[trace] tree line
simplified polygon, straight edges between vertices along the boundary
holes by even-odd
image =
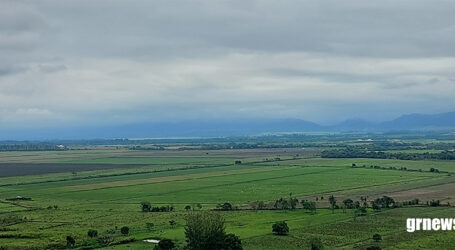
[[[59,151],[66,150],[66,147],[59,146],[55,145],[41,144],[9,144],[7,145],[0,145],[0,151]]]
[[[427,153],[429,152],[421,153],[415,153],[395,152],[373,151],[357,149],[358,148],[346,148],[342,149],[337,149],[325,150],[321,152],[321,158],[364,158],[387,159],[410,160],[455,160],[455,151],[448,151],[448,150],[437,153]]]

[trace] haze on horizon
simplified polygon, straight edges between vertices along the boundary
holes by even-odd
[[[278,118],[297,118],[328,124],[351,118],[361,118],[374,121],[388,120],[407,113],[435,113],[453,111],[455,106],[455,30],[454,1],[395,0],[391,1],[171,1],[140,1],[86,0],[70,1],[48,0],[25,1],[21,0],[0,0],[0,129],[78,125],[93,125],[192,120],[199,119]]]

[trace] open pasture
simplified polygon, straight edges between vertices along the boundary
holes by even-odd
[[[226,230],[241,236],[245,249],[275,249],[283,246],[287,249],[297,249],[308,246],[311,237],[320,237],[326,246],[339,249],[362,249],[372,244],[371,235],[379,231],[383,236],[382,247],[413,246],[428,246],[429,239],[443,237],[445,244],[452,241],[450,237],[432,232],[409,234],[405,232],[404,218],[409,215],[448,216],[455,211],[452,207],[437,208],[425,207],[402,208],[377,212],[370,210],[367,216],[355,219],[352,210],[341,210],[330,211],[327,196],[334,194],[340,202],[347,197],[358,201],[362,195],[372,198],[388,195],[398,200],[420,199],[424,202],[436,198],[450,203],[454,197],[445,197],[455,190],[455,178],[447,173],[429,173],[430,166],[450,172],[454,165],[449,161],[410,161],[367,159],[322,159],[298,150],[275,150],[165,151],[161,153],[153,151],[138,151],[100,152],[96,155],[91,152],[36,152],[21,159],[23,163],[39,158],[41,164],[112,165],[113,168],[93,170],[0,178],[0,229],[0,245],[12,248],[65,246],[65,235],[73,235],[80,246],[98,246],[97,240],[87,237],[87,229],[96,229],[103,236],[109,236],[116,242],[133,237],[139,241],[109,247],[119,249],[129,247],[148,249],[150,245],[139,240],[150,238],[172,238],[182,247],[184,243],[183,229],[186,212],[184,208],[188,205],[193,209],[200,203],[203,210],[212,209],[219,203],[230,202],[241,211],[221,212],[226,220]],[[289,197],[290,193],[294,197],[316,201],[315,197],[326,197],[317,201],[318,210],[315,215],[300,209],[292,211],[258,211],[246,210],[252,202],[263,201],[270,204],[281,197]],[[141,213],[140,206],[141,201],[149,201],[155,206],[169,205],[175,207],[175,212]],[[278,220],[286,220],[291,228],[290,236],[278,237],[271,234],[271,225]],[[425,169],[421,172],[366,168],[351,168],[352,163],[360,164]],[[130,233],[127,237],[120,234],[118,229],[123,226],[130,226]],[[11,164],[14,153],[10,152],[4,161]],[[145,222],[154,222],[154,230],[147,230]],[[7,200],[18,196],[27,197],[32,200]],[[175,226],[168,225],[170,220],[176,220]],[[234,164],[236,160],[241,160],[242,164]],[[47,163],[45,155],[51,156]]]

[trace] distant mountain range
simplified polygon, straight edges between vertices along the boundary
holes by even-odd
[[[341,131],[389,131],[393,130],[396,131],[405,130],[403,131],[412,130],[436,130],[455,129],[455,112],[450,112],[444,113],[430,115],[424,114],[411,114],[400,116],[400,117],[390,121],[375,123],[370,122],[359,119],[348,120],[331,127],[331,129]]]
[[[404,115],[398,118],[388,122],[384,122],[380,124],[380,127],[384,129],[404,130],[409,129],[436,129],[455,128],[455,112],[444,113],[431,115],[419,114],[414,114]]]
[[[189,137],[205,137],[234,136],[255,135],[267,133],[292,132],[381,132],[389,131],[428,130],[446,130],[455,129],[455,112],[444,113],[431,115],[421,114],[414,114],[404,115],[396,119],[390,121],[375,123],[359,119],[350,119],[335,125],[327,126],[308,121],[297,119],[240,119],[233,121],[197,121],[175,122],[149,123],[141,123],[125,125],[117,125],[98,127],[72,127],[45,129],[36,129],[0,131],[0,140],[31,140],[54,139],[82,139],[105,138],[144,138]]]

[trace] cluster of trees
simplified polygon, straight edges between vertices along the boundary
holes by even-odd
[[[174,207],[172,206],[166,205],[168,206],[160,206],[152,207],[150,211],[151,212],[170,212],[174,211]]]
[[[420,204],[420,200],[416,198],[411,200],[399,202],[388,196],[384,196],[376,199],[368,203],[367,197],[360,197],[360,201],[355,201],[350,198],[345,199],[339,204],[335,196],[331,195],[328,198],[330,208],[333,212],[336,209],[355,209],[355,216],[363,216],[367,214],[366,208],[370,207],[376,210],[387,208],[394,208],[406,206],[414,206]],[[296,209],[298,204],[302,205],[301,208],[309,211],[313,213],[317,210],[316,202],[307,200],[302,200],[299,202],[297,198],[289,197],[291,198],[287,199],[281,198],[275,201],[272,209],[285,210],[289,210]],[[263,209],[269,209],[268,205],[263,202],[255,202],[251,204],[253,208],[258,210]],[[438,200],[427,201],[427,206],[440,206],[440,201]],[[324,198],[322,195],[320,198],[316,196],[316,200],[323,200]]]
[[[315,146],[313,144],[309,145],[308,144],[296,143],[228,143],[224,144],[202,144],[200,149],[209,150],[234,149],[244,149],[271,148],[299,148],[311,146]]]
[[[158,206],[152,207],[151,203],[146,201],[142,201],[144,202],[141,202],[141,210],[144,212],[170,212],[174,211],[174,207],[172,206],[166,205],[168,206]]]
[[[279,210],[292,210],[297,209],[300,203],[301,209],[302,208],[311,212],[315,212],[316,210],[316,202],[311,201],[307,200],[303,200],[299,201],[297,198],[290,196],[288,199],[284,198],[280,198],[275,201],[274,203],[270,204],[271,203],[266,203],[263,201],[257,201],[250,203],[251,208],[255,210],[266,210],[270,209]]]
[[[144,146],[137,145],[127,148],[130,150],[150,150],[148,151],[153,150],[165,150],[165,147],[161,146]]]
[[[8,144],[6,145],[0,145],[0,151],[58,151],[67,150],[67,148],[65,147],[55,145],[43,144]]]
[[[374,140],[370,141],[358,141],[359,145],[349,145],[350,148],[366,150],[371,151],[378,151],[401,150],[453,150],[455,147],[455,143],[450,143],[438,141],[437,143],[426,143],[403,141]],[[346,143],[337,143],[337,147],[346,147]]]
[[[274,207],[274,209],[284,210],[293,209],[291,210],[296,209],[296,208],[299,203],[298,199],[293,197],[290,195],[289,199],[279,198],[281,199],[276,200],[273,207]]]
[[[316,212],[316,203],[312,201],[302,200],[301,202],[303,209],[310,211],[312,213]]]
[[[281,158],[280,157],[277,157],[273,158],[266,158],[265,161],[270,162],[277,161],[281,161]]]
[[[358,201],[353,201],[352,199],[348,198],[346,199],[342,201],[344,202],[342,202],[344,206],[342,206],[346,209],[357,209],[357,208],[361,207],[361,203]]]
[[[419,205],[420,201],[417,197],[416,199],[408,200],[410,201],[395,202],[395,205],[402,206],[412,206]]]
[[[371,201],[371,207],[376,210],[379,210],[383,208],[397,208],[407,206],[414,206],[419,205],[421,204],[419,199],[417,198],[411,200],[398,202],[399,201],[396,201],[392,198],[387,196],[383,196],[383,197],[375,199],[374,201]],[[427,201],[426,205],[429,206],[441,206],[440,200],[430,200],[432,201]]]
[[[375,199],[375,200],[371,202],[372,208],[376,210],[378,210],[382,208],[390,208],[395,207],[395,202],[393,198],[387,196],[383,196],[383,197]]]
[[[99,237],[98,236],[98,231],[94,229],[89,229],[87,232],[87,236],[91,238],[98,238],[98,242],[103,245],[107,245],[113,241],[114,240],[110,237],[106,235]],[[76,242],[75,238],[71,235],[67,235],[66,237],[66,241],[67,247],[73,247],[76,243]],[[128,235],[130,230],[128,226],[123,226],[120,230],[121,234],[124,235]],[[127,239],[128,242],[134,241],[134,238],[130,239]],[[113,233],[108,230],[107,233]]]
[[[337,149],[325,150],[321,152],[321,158],[365,158],[388,159],[411,160],[435,160],[433,159],[442,160],[455,160],[455,151],[445,151],[437,153],[427,153],[429,152],[421,153],[415,153],[395,152],[373,151],[350,147],[347,147],[343,149]]]
[[[432,201],[427,201],[427,205],[429,206],[436,207],[441,206],[440,200],[430,200]]]
[[[376,165],[370,165],[369,168],[379,169],[388,170],[407,171],[416,172],[414,171],[423,172],[422,168],[417,170],[413,169],[409,169],[406,167],[402,167],[398,168],[393,166],[388,167],[384,167]],[[366,165],[362,165],[360,166],[353,163],[351,167],[354,168],[367,168],[367,166]],[[427,172],[436,173],[440,173],[442,172],[438,170],[440,169],[433,168],[429,168],[431,169]],[[447,173],[446,171],[445,173]]]
[[[263,201],[254,201],[256,202],[251,202],[250,205],[253,210],[263,210],[268,208],[268,205]]]

